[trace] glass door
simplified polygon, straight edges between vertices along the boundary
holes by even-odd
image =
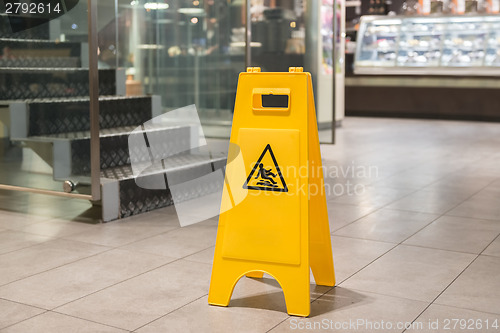
[[[31,14],[22,6],[10,8],[9,14],[2,14],[0,18],[0,188],[21,189],[55,194],[69,192],[75,197],[90,198],[91,171],[90,162],[90,138],[89,59],[87,1],[52,1],[46,2],[43,13]],[[113,73],[102,73],[101,89],[103,93],[112,92],[115,88],[115,78]],[[6,13],[6,6],[1,13]],[[8,6],[7,1],[1,5]]]

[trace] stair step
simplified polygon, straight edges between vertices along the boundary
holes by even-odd
[[[42,139],[54,139],[54,177],[57,179],[68,179],[74,176],[90,175],[90,132],[82,132],[78,133],[59,135],[59,138],[54,137],[45,137]],[[130,159],[128,139],[131,133],[136,127],[132,126],[102,130],[100,136],[100,167],[102,170],[110,168],[124,166],[130,164]],[[190,143],[190,126],[167,126],[169,127],[159,128],[152,131],[147,131],[148,138],[156,135],[160,136],[162,140],[162,146],[156,148],[161,150],[162,156],[167,156],[175,153],[181,150],[188,150]],[[134,153],[135,162],[145,162],[150,161],[150,157],[151,151],[145,146],[134,149]],[[144,131],[139,132],[134,132],[134,135],[142,135]],[[57,164],[62,162],[63,168],[59,168]]]
[[[16,140],[23,140],[29,137],[49,137],[53,135],[65,135],[69,136],[76,135],[82,135],[90,129],[89,97],[82,98],[52,99],[37,99],[24,102],[10,103],[11,131],[11,139]],[[129,126],[138,126],[161,113],[160,96],[137,96],[131,97],[115,96],[99,97],[100,115],[100,129],[106,129]],[[82,132],[79,134],[69,134],[73,132]]]
[[[25,39],[30,40],[48,40],[50,37],[50,21],[48,25],[41,25],[36,28],[32,29],[27,29],[16,32],[12,32],[12,27],[9,20],[6,15],[1,15],[4,16],[0,20],[0,37],[5,38]]]
[[[180,152],[189,150],[192,135],[190,126],[164,125],[152,129],[138,131],[136,126],[130,126],[106,129],[100,130],[100,170],[121,166],[130,165],[131,161],[129,150],[129,137],[137,135],[142,142],[146,133],[149,140],[160,144],[151,149],[146,145],[134,147],[133,152],[134,163],[147,163],[153,158],[159,158],[176,154]],[[53,175],[55,180],[76,180],[81,183],[89,183],[90,171],[90,159],[91,155],[90,146],[90,131],[82,131],[42,136],[34,136],[19,140],[43,157],[45,152],[47,163],[53,167]]]
[[[41,57],[37,58],[27,57],[21,57],[23,58],[5,59],[0,59],[0,67],[19,68],[29,68],[52,67],[56,68],[58,67],[73,68],[79,66],[80,62],[80,57]]]
[[[178,180],[173,183],[169,181],[169,185],[173,185],[193,179],[193,177],[183,177],[187,171],[191,171],[191,175],[196,174],[200,171],[207,170],[206,165],[214,164],[212,169],[217,169],[223,167],[226,160],[225,156],[221,154],[218,154],[209,158],[204,154],[180,153],[167,158],[166,166],[163,166],[159,163],[152,165],[148,163],[142,164],[150,166],[136,178],[134,175],[133,170],[131,165],[126,165],[104,169],[101,170],[101,177],[104,178],[119,180],[128,180],[143,177],[154,177],[160,174],[168,173],[169,178]]]
[[[134,178],[132,166],[124,166],[106,169],[101,171],[101,182],[103,206],[103,220],[108,221],[142,213],[171,205],[175,202],[191,199],[220,191],[224,183],[209,179],[198,182],[190,182],[186,188],[176,191],[174,199],[169,187],[201,177],[215,170],[222,169],[227,161],[224,155],[214,156],[207,160],[207,156],[191,154],[180,154],[168,158],[168,166],[164,168],[159,165],[150,167],[147,171]],[[136,184],[157,184],[156,189],[142,187]]]
[[[46,68],[50,67],[57,68],[63,68],[88,67],[88,44],[77,42],[59,42],[46,40],[26,39],[0,38],[0,44],[2,49],[7,48],[8,54],[4,51],[3,57],[0,61],[0,67],[11,67]]]
[[[0,68],[0,101],[25,100],[39,98],[49,98],[87,96],[89,95],[89,76],[87,68]],[[99,69],[99,95],[125,95],[125,73],[123,69]]]

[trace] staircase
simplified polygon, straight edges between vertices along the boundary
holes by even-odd
[[[11,52],[24,49],[38,51],[30,53],[30,57],[15,57],[0,60],[0,104],[8,105],[10,116],[10,139],[13,144],[30,149],[52,167],[52,176],[56,180],[83,187],[90,185],[90,131],[88,69],[81,66],[87,49],[83,43],[55,43],[45,40],[23,39],[11,39],[0,37],[0,48],[7,46]],[[100,145],[101,192],[102,221],[108,221],[138,214],[169,205],[174,201],[167,181],[157,188],[144,188],[137,185],[149,181],[165,180],[167,174],[180,181],[186,181],[202,176],[207,169],[222,168],[225,164],[225,156],[221,154],[207,158],[191,151],[193,140],[197,140],[197,128],[191,124],[163,123],[150,130],[145,130],[143,124],[162,113],[160,96],[125,96],[125,75],[122,69],[99,69]],[[135,163],[152,164],[154,159],[173,156],[164,167],[151,166],[137,178],[134,174],[128,144],[131,131],[145,138],[160,138],[154,142],[162,142],[158,147],[134,147],[133,158]],[[199,188],[192,189],[180,195],[176,200],[187,200],[204,194],[220,184],[206,184]],[[153,156],[152,151],[160,151],[159,156]],[[71,186],[67,191],[71,191],[75,188]]]

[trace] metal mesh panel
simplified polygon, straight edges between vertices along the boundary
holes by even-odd
[[[120,181],[120,218],[129,217],[127,216],[135,215],[156,209],[168,206],[173,204],[172,196],[169,190],[154,190],[144,189],[137,186],[134,179],[129,179],[127,180]]]
[[[36,58],[24,57],[26,58],[4,59],[0,59],[0,67],[14,67],[29,68],[52,67],[59,67],[74,68],[79,66],[80,62],[79,58],[75,57],[52,57]]]
[[[130,133],[135,127],[123,127],[106,130],[101,132],[100,147],[101,170],[130,165],[130,159],[128,141],[128,137]],[[71,142],[72,166],[72,175],[90,175],[90,139],[89,132],[79,133],[74,133],[75,138],[71,138],[71,136],[66,134],[54,136],[59,138],[64,137],[74,141]],[[165,156],[176,147],[179,147],[179,142],[188,141],[190,133],[189,127],[169,127],[164,129],[148,132],[148,135],[161,135],[163,139],[161,147],[157,147],[164,151]],[[134,147],[136,150],[134,156],[142,161],[150,161],[150,150],[145,147]]]
[[[84,96],[89,96],[88,70],[75,68],[71,69],[57,68],[2,68],[0,71],[0,100],[20,100],[42,98],[62,98]],[[99,70],[99,95],[112,95],[116,94],[116,77],[115,70],[110,69],[108,70]]]
[[[29,136],[38,136],[69,132],[88,131],[90,127],[89,102],[88,98],[75,100],[58,100],[29,103]],[[120,97],[114,98],[100,98],[100,128],[108,128],[128,126],[137,126],[150,119],[152,115],[150,97],[132,97],[130,98]]]

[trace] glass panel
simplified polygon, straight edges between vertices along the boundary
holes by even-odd
[[[287,72],[290,67],[302,67],[312,74],[317,119],[320,132],[320,141],[325,142],[331,142],[332,135],[331,131],[334,111],[333,94],[333,44],[335,39],[333,35],[333,1],[273,0],[251,0],[251,33],[252,37],[251,50],[251,65],[261,67],[264,72],[274,71],[279,72]],[[339,75],[343,79],[342,61],[338,59],[336,68]],[[337,103],[338,107],[343,108],[343,97],[338,97],[342,99],[342,103]],[[338,43],[338,47],[342,49],[343,44]],[[337,15],[341,13],[339,5]],[[339,85],[344,83],[339,81]]]
[[[161,111],[165,112],[195,103],[206,136],[229,138],[238,74],[244,70],[244,32],[243,19],[244,1],[193,0],[185,1],[154,2],[144,0],[120,1],[118,9],[118,21],[116,25],[119,32],[116,58],[100,59],[108,65],[115,63],[126,68],[127,80],[127,95],[153,94],[161,97]],[[101,53],[107,46],[102,44]],[[100,34],[100,45],[103,40]]]
[[[75,193],[89,193],[90,149],[88,133],[89,129],[89,107],[87,2],[83,1],[51,1],[45,2],[44,15],[37,9],[37,14],[28,15],[14,12],[11,16],[4,15],[0,16],[0,133],[2,139],[0,149],[0,184],[63,192],[63,181],[71,181],[68,185],[77,185]],[[114,75],[102,84],[102,90],[114,89]]]
[[[252,33],[251,56],[252,66],[256,66],[261,67],[263,72],[269,72],[274,71],[279,72],[288,71],[289,67],[304,67],[306,47],[305,38],[306,32],[305,17],[305,1],[297,1],[255,0],[251,0],[251,18],[252,22],[251,27]]]

